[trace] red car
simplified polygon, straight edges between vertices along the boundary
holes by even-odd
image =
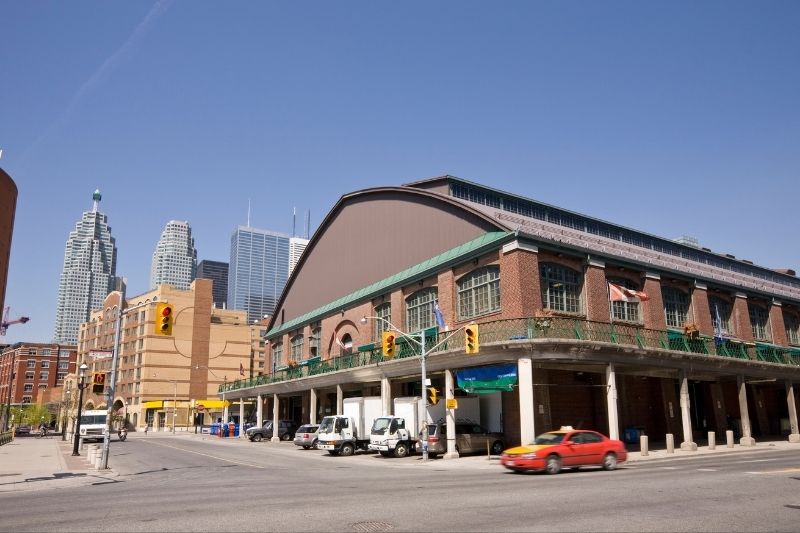
[[[557,431],[553,431],[539,435],[532,444],[508,449],[501,454],[501,465],[516,472],[537,471],[544,471],[549,474],[557,474],[563,468],[576,469],[583,466],[601,466],[606,470],[614,470],[620,462],[627,460],[627,451],[623,442],[619,440],[613,440],[598,432],[587,430],[575,430],[571,427],[566,426]]]

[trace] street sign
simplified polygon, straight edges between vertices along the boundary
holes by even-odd
[[[112,357],[112,352],[110,351],[93,350],[88,352],[89,357],[95,360],[103,359],[107,359]]]
[[[199,404],[196,406],[196,410],[199,412],[203,412],[204,410],[204,406],[203,404]]]
[[[457,409],[458,407],[458,403],[457,399],[453,398],[454,399],[447,399],[446,402],[446,408],[449,409]]]

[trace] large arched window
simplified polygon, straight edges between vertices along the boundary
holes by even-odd
[[[500,288],[499,283],[500,271],[498,266],[487,266],[487,267],[476,270],[462,277],[458,282],[458,301],[459,319],[463,320],[498,311],[500,310]]]
[[[314,358],[321,355],[321,344],[322,330],[320,326],[316,325],[316,326],[312,328],[311,336],[309,339],[309,354],[310,358]]]
[[[280,342],[276,342],[278,343],[273,342],[271,349],[273,366],[273,370],[277,366],[282,364],[283,352],[283,344]]]
[[[732,311],[732,306],[730,302],[719,297],[711,296],[709,299],[709,308],[715,335],[721,334],[724,335],[734,335],[730,322]]]
[[[689,297],[687,293],[674,287],[665,286],[661,288],[666,322],[667,327],[678,328],[683,328],[689,321]]]
[[[800,320],[796,314],[791,313],[784,311],[783,315],[786,332],[786,336],[789,344],[797,345],[800,344]]]
[[[748,303],[749,318],[751,323],[753,338],[756,340],[770,341],[770,333],[768,324],[769,318],[769,314],[767,309],[760,305],[752,303]]]
[[[620,321],[641,322],[640,307],[640,301],[632,298],[628,301],[611,299],[611,314],[612,320]],[[635,291],[641,291],[640,287],[635,283],[630,280],[623,278],[607,278],[608,283],[621,287]]]
[[[410,332],[414,332],[426,329],[434,326],[435,322],[434,309],[433,305],[437,295],[437,290],[433,288],[421,290],[413,294],[406,299],[406,331]]]
[[[375,342],[381,342],[383,332],[390,329],[389,323],[391,320],[391,304],[387,302],[379,305],[374,308],[374,315],[380,319],[374,321],[374,338]]]
[[[575,313],[581,312],[581,299],[582,277],[580,273],[561,265],[550,263],[542,263],[540,267],[540,282],[543,307],[550,310]]]

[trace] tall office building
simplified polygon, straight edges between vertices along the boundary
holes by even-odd
[[[197,253],[189,224],[185,222],[171,220],[166,225],[162,233],[153,255],[150,280],[150,291],[162,284],[168,284],[180,289],[187,290],[196,276],[197,264]]]
[[[96,190],[93,194],[93,207],[91,211],[84,212],[81,219],[69,236],[66,245],[64,264],[60,280],[53,342],[76,345],[80,324],[87,321],[92,310],[102,308],[105,297],[115,288],[117,249],[107,222],[107,216],[99,211],[100,191]]]
[[[275,305],[287,282],[289,270],[289,235],[243,226],[239,226],[231,237],[231,250],[228,280],[228,305],[229,309],[246,310],[249,323],[253,323],[274,312]]]
[[[291,274],[299,260],[309,241],[310,240],[297,237],[291,237],[289,244],[289,274]]]
[[[203,260],[199,262],[197,269],[197,278],[208,279],[212,280],[213,284],[212,289],[212,298],[214,307],[220,309],[227,307],[228,275],[229,267],[228,263],[224,262],[208,260]]]

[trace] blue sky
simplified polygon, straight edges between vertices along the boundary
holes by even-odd
[[[230,236],[237,225],[246,223],[249,199],[252,226],[291,234],[293,208],[297,208],[297,233],[304,233],[305,213],[310,210],[312,232],[342,194],[365,187],[399,184],[437,175],[451,174],[664,237],[694,236],[706,247],[775,268],[800,266],[797,223],[800,158],[800,3],[795,1],[551,2],[392,2],[44,1],[0,0],[0,72],[4,76],[0,99],[0,165],[15,179],[19,192],[6,300],[13,316],[28,315],[30,323],[10,327],[5,342],[51,340],[65,241],[98,187],[119,249],[117,274],[127,278],[130,295],[147,291],[152,252],[168,219],[187,220],[192,225],[199,259],[228,260]]]

